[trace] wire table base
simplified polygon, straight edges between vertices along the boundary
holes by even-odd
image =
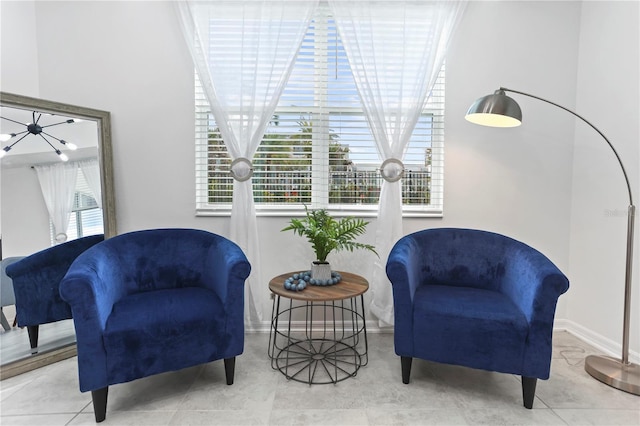
[[[356,275],[343,273],[343,280],[334,286],[308,288],[310,292],[291,292],[283,290],[280,286],[290,274],[284,274],[270,281],[270,288],[274,295],[268,352],[272,368],[280,371],[287,379],[309,384],[334,384],[356,375],[359,369],[368,364],[368,347],[366,331],[363,294],[368,288],[368,283],[363,278]]]

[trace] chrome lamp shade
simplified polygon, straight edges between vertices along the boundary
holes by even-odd
[[[467,112],[465,118],[472,123],[493,127],[516,127],[520,125],[522,121],[522,112],[517,102],[512,98],[506,95],[503,89],[499,89],[493,94],[482,97],[474,102]]]
[[[622,359],[605,356],[590,355],[585,358],[585,370],[592,376],[598,380],[613,387],[640,396],[640,365],[629,362],[629,341],[630,315],[633,254],[633,242],[635,215],[635,208],[628,176],[625,168],[619,155],[612,144],[602,132],[583,117],[567,108],[540,97],[523,92],[501,87],[492,94],[482,97],[475,101],[469,109],[465,117],[469,121],[476,124],[494,127],[515,127],[520,125],[522,121],[522,112],[516,101],[504,93],[510,92],[533,98],[555,106],[568,112],[581,120],[597,132],[604,140],[613,152],[619,164],[625,179],[629,200],[627,228],[625,286],[623,320]]]

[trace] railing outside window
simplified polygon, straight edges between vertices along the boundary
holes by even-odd
[[[254,176],[258,182],[254,186],[254,199],[255,203],[278,204],[294,203],[299,204],[311,204],[312,175],[310,171],[264,171],[254,171]],[[329,183],[329,204],[377,204],[382,183],[382,179],[378,171],[374,170],[367,171],[350,171],[332,172]],[[405,177],[402,181],[402,192],[403,204],[430,204],[430,185],[431,177],[428,171],[410,171],[405,171]],[[210,170],[209,203],[214,204],[230,204],[232,200],[233,181],[227,169]]]

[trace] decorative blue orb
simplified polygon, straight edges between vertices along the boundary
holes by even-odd
[[[307,283],[311,285],[324,286],[330,285],[334,285],[338,283],[342,280],[342,276],[339,272],[331,271],[331,278],[324,280],[326,279],[311,278],[311,271],[304,271],[299,273],[299,278]]]
[[[325,286],[334,285],[340,282],[342,278],[340,273],[333,271],[331,273],[331,278],[324,280],[312,278],[310,270],[295,273],[284,281],[284,288],[293,291],[302,291],[309,285]]]

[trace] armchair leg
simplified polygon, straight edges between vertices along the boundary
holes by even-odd
[[[412,362],[412,357],[407,357],[401,356],[402,383],[403,382],[405,384],[409,384]]]
[[[528,409],[532,409],[535,396],[536,385],[537,383],[537,378],[526,377],[522,376],[522,384],[523,398],[524,406]]]
[[[227,385],[232,385],[234,381],[235,363],[235,357],[231,357],[233,358],[228,358],[224,359],[225,372]]]
[[[91,392],[94,411],[95,419],[97,423],[104,421],[106,417],[106,411],[108,391],[108,386]]]
[[[34,325],[36,326],[27,326],[27,330],[31,349],[36,349],[38,345],[39,325]]]

